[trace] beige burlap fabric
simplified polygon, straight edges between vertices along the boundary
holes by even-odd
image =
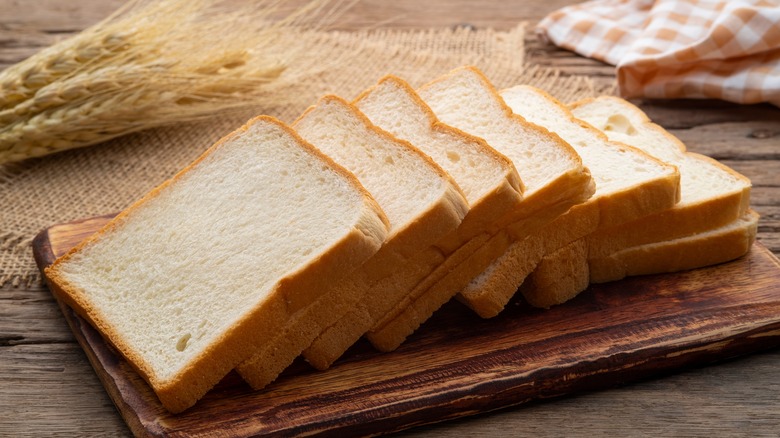
[[[0,284],[31,284],[41,281],[31,254],[31,240],[38,232],[53,224],[119,211],[193,160],[218,139],[239,126],[254,114],[268,114],[290,122],[321,95],[331,93],[350,99],[385,75],[395,74],[418,86],[460,65],[477,65],[499,88],[524,83],[541,87],[565,102],[603,92],[585,78],[562,77],[553,71],[524,65],[524,47],[525,27],[520,25],[509,31],[457,29],[416,31],[379,30],[360,32],[322,32],[304,36],[311,40],[309,56],[293,69],[309,69],[313,66],[325,67],[321,73],[288,89],[272,91],[285,94],[285,105],[250,109],[226,114],[217,114],[208,120],[149,130],[125,136],[94,146],[0,167]]]

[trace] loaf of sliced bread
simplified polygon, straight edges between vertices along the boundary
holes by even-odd
[[[381,249],[345,281],[319,284],[320,289],[327,290],[323,297],[287,324],[265,348],[237,367],[237,371],[256,390],[271,382],[325,330],[335,324],[351,308],[362,302],[380,299],[370,293],[377,282],[395,274],[416,255],[456,229],[468,210],[468,203],[450,176],[427,156],[407,142],[396,138],[372,124],[356,107],[335,96],[326,96],[308,110],[292,125],[302,137],[335,161],[354,173],[386,213],[390,223],[390,232]]]
[[[377,349],[385,351],[395,349],[410,334],[505,251],[511,242],[519,240],[553,220],[571,207],[588,199],[595,189],[589,172],[573,149],[558,136],[513,114],[486,77],[474,67],[459,68],[419,89],[420,95],[442,121],[475,136],[482,138],[491,146],[512,160],[519,172],[525,186],[523,203],[494,223],[490,229],[447,256],[447,260],[421,283],[397,306],[372,328],[367,337]]]
[[[442,253],[449,248],[457,248],[474,236],[480,234],[506,213],[516,208],[522,199],[520,179],[511,161],[491,148],[481,139],[471,136],[441,123],[408,84],[396,77],[388,76],[356,98],[355,104],[374,124],[396,136],[413,144],[439,164],[452,176],[462,189],[469,204],[469,211],[457,229],[445,236],[403,265],[395,266],[394,274],[371,285],[363,299],[338,321],[320,334],[304,352],[305,359],[316,368],[325,369],[339,357],[382,317],[401,301],[418,283],[443,261]]]
[[[338,281],[377,251],[387,235],[387,218],[355,177],[305,142],[289,128],[269,117],[258,117],[214,145],[196,161],[140,200],[44,271],[56,294],[103,334],[151,386],[166,409],[175,413],[190,407],[233,368],[273,338],[289,319],[318,298],[321,284]]]
[[[569,260],[565,263],[587,266],[590,260],[601,260],[602,265],[614,254],[628,251],[632,254],[642,254],[644,250],[629,250],[629,248],[644,248],[650,244],[676,241],[734,223],[747,215],[750,195],[750,180],[710,158],[689,152],[679,140],[654,123],[639,109],[625,100],[613,97],[602,97],[572,104],[574,114],[602,130],[610,139],[630,144],[677,166],[681,174],[681,201],[672,208],[634,221],[599,230],[587,237],[587,259]],[[574,296],[585,288],[570,289],[571,282],[557,282],[557,267],[566,257],[563,251],[544,259],[532,280],[523,286],[524,295],[538,297],[544,307],[561,302],[553,300]],[[716,260],[722,261],[730,254],[739,253],[741,246],[713,254]],[[691,259],[689,266],[703,266],[707,259]],[[617,269],[612,269],[613,275],[598,278],[616,278]],[[694,240],[686,240],[686,245],[697,245]],[[594,279],[579,280],[579,284],[586,283]],[[630,263],[637,265],[639,261],[634,257]],[[677,244],[671,244],[663,248],[675,248]],[[670,266],[682,266],[676,262]]]
[[[512,110],[529,121],[544,127],[559,135],[575,149],[591,172],[596,185],[596,192],[589,200],[574,207],[531,238],[516,242],[488,269],[475,279],[458,295],[458,299],[484,318],[496,316],[511,299],[525,278],[544,255],[554,252],[575,240],[580,239],[600,228],[607,228],[671,208],[680,199],[680,175],[676,167],[665,163],[638,149],[622,144],[609,141],[605,134],[573,116],[570,110],[544,91],[528,86],[517,86],[501,92],[502,97]],[[547,307],[556,303],[547,301],[547,295],[537,297],[530,293],[525,297],[534,306]],[[558,268],[562,280],[569,277],[562,266]]]

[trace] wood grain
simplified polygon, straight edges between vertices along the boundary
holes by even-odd
[[[499,317],[483,321],[455,302],[448,304],[394,353],[384,354],[372,351],[365,342],[357,345],[331,369],[319,373],[298,362],[264,391],[253,391],[232,373],[193,408],[177,416],[168,414],[142,379],[106,343],[99,334],[63,304],[61,310],[109,395],[135,435],[166,435],[209,436],[220,432],[243,437],[259,434],[369,434],[390,432],[572,393],[604,388],[691,366],[780,346],[780,261],[758,243],[747,256],[728,264],[676,274],[640,277],[593,287],[566,305],[543,311],[515,301]],[[36,237],[33,251],[41,269],[104,223],[108,216],[54,226]]]

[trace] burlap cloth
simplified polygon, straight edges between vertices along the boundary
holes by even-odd
[[[257,108],[216,115],[208,120],[149,130],[125,136],[94,146],[0,167],[0,284],[31,285],[41,281],[32,256],[31,241],[38,232],[53,224],[119,211],[188,164],[219,138],[241,125],[254,114],[270,114],[290,123],[322,94],[331,93],[350,99],[385,75],[395,74],[418,86],[456,67],[469,64],[477,66],[500,88],[522,83],[534,85],[544,89],[565,102],[606,92],[598,89],[585,77],[563,77],[554,71],[526,65],[524,58],[525,26],[521,24],[509,31],[475,30],[469,28],[416,31],[380,30],[356,32],[322,32],[311,36],[311,49],[301,68],[317,64],[328,65],[325,70],[308,80],[296,84],[294,88],[273,92],[285,93],[285,105]]]

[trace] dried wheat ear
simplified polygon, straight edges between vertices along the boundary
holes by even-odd
[[[343,1],[315,0],[302,6],[290,6],[279,0],[264,0],[234,4],[229,9],[219,0],[167,0],[155,2],[139,0],[132,1],[103,21],[70,38],[49,47],[0,73],[0,164],[44,155],[61,150],[91,145],[124,134],[155,126],[201,118],[229,108],[278,100],[283,94],[270,95],[270,88],[299,81],[313,71],[286,68],[305,48],[305,40],[294,36],[327,20],[343,8]]]

